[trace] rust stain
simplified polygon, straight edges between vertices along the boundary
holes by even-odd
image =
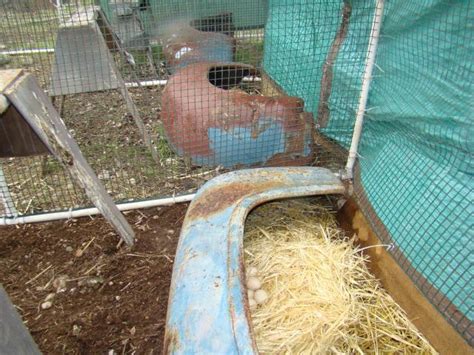
[[[258,350],[253,332],[250,309],[248,301],[248,294],[246,286],[245,277],[245,265],[243,255],[243,249],[242,244],[239,249],[238,262],[238,274],[239,280],[241,287],[241,293],[243,301],[244,313],[247,324],[249,328],[249,335],[251,336],[253,352],[258,354]],[[232,323],[231,324],[234,338],[236,345],[238,342],[236,338],[235,324],[237,320],[238,315],[236,313],[233,300],[232,299],[232,293],[229,293],[228,300],[229,298],[229,312],[231,319]],[[228,253],[227,258],[227,265],[231,265],[230,257],[231,259],[230,253]],[[232,286],[230,280],[233,278],[229,276],[228,283],[229,281],[228,287],[230,290]]]
[[[206,218],[227,208],[233,205],[240,199],[251,193],[256,193],[282,185],[278,178],[273,181],[269,181],[257,183],[239,182],[235,182],[227,184],[205,191],[197,201],[189,207],[186,219]]]
[[[271,124],[280,124],[285,135],[290,138],[286,145],[285,150],[275,163],[266,165],[281,165],[280,160],[286,165],[301,165],[311,161],[313,151],[305,152],[304,145],[312,141],[311,129],[314,127],[308,123],[312,116],[308,118],[308,114],[304,113],[304,102],[299,98],[286,96],[274,97],[266,97],[258,95],[250,95],[239,89],[225,89],[236,85],[247,75],[255,70],[252,66],[241,64],[219,63],[198,63],[186,67],[171,77],[162,93],[162,106],[161,117],[167,137],[173,147],[178,149],[180,155],[191,157],[215,157],[214,149],[222,149],[226,147],[211,148],[211,142],[208,133],[209,129],[214,128],[221,129],[227,132],[240,127],[251,130],[251,139],[257,139]],[[214,72],[220,75],[213,78],[211,83],[210,74]],[[265,161],[260,161],[255,165],[262,165]],[[246,167],[252,164],[242,162]],[[182,137],[188,137],[184,141]]]
[[[166,330],[162,354],[170,354],[174,352],[180,348],[179,337],[178,331],[175,329],[171,329],[167,328]]]
[[[243,301],[244,306],[245,316],[249,325],[250,329],[250,333],[252,333],[251,320],[251,316],[249,304],[248,299],[248,294],[246,286],[245,273],[245,265],[242,251],[242,247],[239,253],[239,277],[240,283],[242,286],[242,295],[244,302]]]

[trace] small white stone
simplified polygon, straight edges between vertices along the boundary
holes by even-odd
[[[47,302],[43,302],[41,305],[41,308],[44,310],[48,309],[52,307],[52,302],[50,301],[45,301]]]
[[[50,293],[46,296],[45,301],[45,302],[50,301],[52,301],[56,295],[55,293]]]
[[[56,289],[56,292],[62,292],[66,291],[67,287],[67,283],[68,277],[67,275],[60,275],[62,276],[58,276],[53,282],[53,287],[57,288]]]
[[[73,326],[72,333],[74,336],[78,336],[81,330],[81,327],[78,325],[74,324]]]
[[[110,175],[109,171],[105,170],[102,171],[102,172],[98,174],[98,178],[102,180],[108,180],[110,179]]]

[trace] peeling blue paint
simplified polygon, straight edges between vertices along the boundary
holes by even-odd
[[[255,128],[234,126],[227,130],[220,128],[208,128],[208,134],[211,148],[215,154],[213,158],[220,165],[227,167],[232,167],[240,164],[245,165],[251,165],[266,162],[276,154],[285,152],[285,138],[283,129],[280,123],[273,121],[262,119],[258,121],[258,126]],[[252,133],[255,129],[260,131],[257,137],[252,137]]]
[[[182,228],[174,266],[170,295],[165,342],[169,342],[164,353],[183,354],[256,354],[257,349],[250,330],[247,295],[245,287],[241,282],[244,272],[241,268],[243,261],[243,233],[245,218],[252,208],[263,202],[282,198],[311,195],[344,193],[344,187],[337,177],[328,170],[321,168],[295,167],[297,168],[273,168],[242,170],[222,175],[210,181],[201,188],[190,206]]]
[[[277,154],[285,154],[285,151],[289,133],[285,132],[282,126],[278,121],[269,119],[259,119],[258,126],[252,128],[235,126],[225,129],[212,127],[208,129],[208,134],[211,150],[215,153],[211,156],[205,156],[195,155],[191,157],[193,164],[209,166],[216,165],[220,165],[226,168],[232,168],[238,166],[250,166],[259,164],[264,165]],[[312,138],[309,133],[305,138],[304,150],[302,152],[305,157],[311,155],[311,146]],[[255,131],[259,132],[257,137],[253,137]],[[177,151],[182,154],[178,148]]]
[[[174,65],[171,69],[173,73],[180,69],[195,63],[206,62],[233,62],[233,46],[226,41],[218,39],[209,39],[209,40],[200,42],[198,50],[185,46],[182,47],[183,53],[178,65]],[[180,55],[178,51],[176,56]]]

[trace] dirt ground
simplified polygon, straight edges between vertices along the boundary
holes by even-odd
[[[119,238],[101,217],[91,217],[41,224],[6,227],[0,227],[0,281],[20,313],[41,351],[47,354],[61,354],[110,353],[112,349],[115,354],[161,354],[164,333],[167,302],[173,262],[181,225],[187,208],[186,203],[170,206],[126,213],[127,218],[137,233],[137,244],[131,248],[119,244]]]

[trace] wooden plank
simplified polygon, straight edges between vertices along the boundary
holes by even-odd
[[[44,154],[49,154],[49,151],[39,138],[35,132],[33,131],[14,106],[10,106],[5,113],[0,114],[0,158],[30,156]]]
[[[10,69],[6,70],[1,70],[0,73],[0,92],[3,92],[8,85],[17,77],[19,76],[22,71],[21,69]]]
[[[351,235],[356,232],[359,236],[359,240],[362,247],[371,247],[364,250],[370,257],[369,267],[371,271],[381,282],[384,287],[393,298],[405,311],[412,322],[440,354],[472,354],[473,350],[461,335],[454,329],[421,292],[387,250],[380,246],[382,243],[363,216],[356,202],[350,198],[338,215],[338,220],[341,226]]]
[[[101,8],[98,6],[91,5],[93,6],[83,6],[79,7],[75,13],[71,14],[69,18],[62,17],[61,19],[60,27],[76,27],[85,26],[90,24],[94,22],[96,18],[96,12]]]
[[[108,47],[111,52],[121,51],[119,40],[117,36],[113,31],[105,16],[102,11],[98,11],[97,18],[97,24]]]
[[[0,354],[30,355],[41,354],[37,346],[23,322],[20,316],[14,307],[3,287],[0,284]]]
[[[114,89],[118,88],[119,84],[116,74],[113,70],[108,53],[108,49],[103,40],[101,33],[95,30],[95,24],[78,27],[61,28],[58,33],[55,51],[55,60],[52,71],[51,88],[51,96],[100,91]]]
[[[87,162],[79,147],[68,131],[64,123],[49,99],[40,87],[35,78],[29,74],[23,74],[16,78],[12,85],[7,87],[4,93],[56,158],[63,164],[80,186],[84,188],[86,194],[127,244],[132,245],[134,241],[134,232],[124,217],[120,212]]]
[[[59,30],[55,53],[55,61],[52,72],[51,96],[108,90],[118,88],[125,101],[128,110],[131,114],[139,130],[145,144],[149,149],[154,160],[160,164],[160,159],[142,119],[126,87],[123,79],[108,48],[107,44],[97,23],[93,23],[82,27],[63,28]]]

